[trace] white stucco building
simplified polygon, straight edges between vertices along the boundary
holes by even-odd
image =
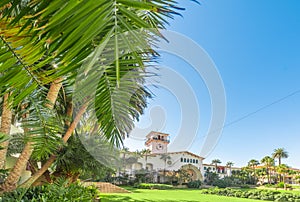
[[[129,159],[129,165],[127,162],[126,168],[126,172],[131,175],[133,175],[139,171],[143,169],[154,173],[154,182],[162,182],[166,181],[163,174],[164,173],[172,171],[178,171],[179,169],[183,169],[187,171],[191,176],[193,180],[203,180],[203,176],[201,172],[203,166],[203,162],[204,158],[188,151],[168,152],[169,134],[151,131],[146,137],[145,146],[149,149],[151,153],[143,156],[142,158],[138,158],[137,162],[132,161],[132,164],[130,164],[130,156],[126,159]]]
[[[143,170],[153,174],[154,182],[164,182],[167,180],[166,173],[176,171],[182,169],[188,172],[193,180],[199,180],[203,181],[205,178],[205,173],[208,169],[212,172],[217,172],[220,178],[231,175],[231,171],[236,170],[240,170],[240,168],[233,167],[229,168],[225,166],[218,166],[216,171],[215,165],[203,163],[204,158],[191,152],[187,151],[168,152],[169,134],[159,132],[151,131],[146,137],[145,145],[147,149],[149,149],[150,153],[138,158],[134,157],[135,153],[129,153],[126,157],[127,161],[125,170],[128,175],[134,177],[135,174]]]

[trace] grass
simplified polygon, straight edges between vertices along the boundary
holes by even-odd
[[[259,200],[245,199],[229,197],[220,196],[212,195],[205,195],[200,193],[200,190],[181,189],[169,190],[156,190],[136,189],[129,189],[133,193],[125,194],[101,194],[101,202],[113,202],[117,201],[140,202],[259,202]]]

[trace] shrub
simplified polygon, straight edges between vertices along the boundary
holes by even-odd
[[[292,186],[284,183],[282,182],[279,183],[274,186],[277,188],[292,188]]]
[[[279,182],[276,186],[278,188],[284,188],[284,183],[283,182]]]
[[[300,202],[300,194],[284,193],[278,191],[262,190],[254,190],[244,191],[237,189],[233,189],[227,188],[223,189],[217,188],[210,188],[212,189],[207,189],[202,191],[202,194],[212,194],[216,195],[229,196],[243,198],[256,199],[260,200],[273,201],[283,201],[287,202],[289,201],[296,202]]]
[[[142,183],[139,184],[134,187],[141,189],[157,189],[161,190],[172,189],[173,187],[172,185],[160,184],[143,183]]]
[[[232,182],[232,181],[224,179],[221,179],[214,181],[212,185],[215,186],[219,187],[220,188],[224,188],[229,187],[233,185]]]
[[[197,181],[192,181],[187,184],[187,187],[190,188],[200,188],[201,184],[201,181],[199,180],[195,180]]]
[[[99,196],[99,191],[93,186],[85,187],[77,183],[68,184],[68,181],[64,181],[60,180],[58,183],[45,185],[42,186],[32,187],[28,189],[21,188],[8,193],[3,194],[0,201],[11,202],[31,202],[50,201],[48,202],[60,201],[91,202]]]

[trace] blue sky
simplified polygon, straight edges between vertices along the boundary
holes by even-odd
[[[178,32],[190,38],[200,45],[210,56],[216,65],[225,87],[227,101],[225,126],[220,139],[214,150],[210,154],[204,162],[208,163],[215,158],[220,159],[224,164],[228,161],[233,161],[236,166],[244,166],[252,158],[259,160],[265,156],[271,154],[275,148],[284,147],[289,153],[290,157],[282,162],[294,167],[300,167],[299,157],[300,153],[300,93],[295,94],[277,103],[272,103],[300,89],[300,1],[296,0],[281,1],[273,0],[202,0],[200,5],[188,1],[182,0],[179,5],[187,9],[183,13],[183,18],[178,16],[172,21],[168,29]],[[181,116],[180,101],[172,93],[162,88],[150,88],[156,96],[153,100],[149,101],[149,108],[136,126],[148,130],[157,130],[171,134],[171,140],[175,138],[180,126]],[[195,73],[188,63],[167,53],[162,53],[161,64],[173,69],[180,74],[187,80],[197,97],[200,114],[200,126],[194,142],[188,150],[199,154],[209,124],[211,110],[209,94],[203,81]],[[155,106],[160,106],[164,113],[154,119],[166,118],[162,127],[152,126],[150,114]],[[143,140],[125,140],[126,145],[133,150],[143,148]],[[246,118],[236,122],[235,121],[267,105],[271,105]],[[192,124],[193,120],[189,120]]]

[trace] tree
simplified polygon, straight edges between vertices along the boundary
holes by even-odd
[[[221,164],[221,161],[218,159],[214,159],[213,161],[212,159],[212,164],[216,166],[215,167],[216,172],[218,172],[218,164]]]
[[[208,185],[212,185],[215,181],[219,180],[219,175],[215,172],[211,172],[211,168],[209,166],[205,172],[205,181]]]
[[[147,149],[143,149],[141,152],[142,156],[144,156],[145,160],[145,170],[147,170],[147,163],[148,157],[151,153],[151,150]]]
[[[285,186],[283,187],[286,188],[285,181],[285,177],[287,173],[288,175],[289,171],[289,167],[285,164],[281,164],[277,166],[276,169],[277,173],[282,177],[279,178],[283,180],[279,180],[283,182]]]
[[[43,163],[42,168],[35,173],[22,187],[28,187],[53,165],[63,144],[67,144],[69,139],[74,133],[76,126],[80,125],[81,118],[89,114],[91,96],[95,98],[96,114],[98,127],[97,132],[113,144],[117,146],[122,145],[122,141],[133,127],[133,121],[139,117],[146,105],[146,100],[151,94],[143,87],[145,71],[148,62],[153,60],[157,55],[152,48],[153,43],[161,36],[158,29],[163,29],[167,18],[176,13],[176,2],[155,0],[151,1],[96,1],[92,0],[82,1],[66,1],[54,0],[50,2],[45,0],[27,1],[0,1],[1,19],[0,23],[1,29],[0,45],[1,49],[0,68],[2,95],[9,94],[12,107],[22,105],[28,115],[22,124],[23,129],[27,132],[28,141],[15,166],[9,177],[2,188],[5,192],[15,189],[17,180],[34,152]],[[65,102],[58,102],[60,92],[68,88],[74,90],[74,77],[84,78],[88,75],[102,74],[100,81],[96,83],[96,90],[91,94],[90,89],[81,89],[83,97],[80,102],[73,100],[71,96],[67,96],[68,100],[78,105],[78,111],[71,111],[71,119],[58,120],[54,123],[54,118],[58,116],[60,107],[68,108]],[[34,105],[36,100],[30,98],[37,94],[43,98],[40,103]],[[82,80],[82,84],[89,84],[91,78]],[[26,99],[31,101],[29,106],[23,104]],[[83,71],[79,71],[82,66],[86,67]],[[151,34],[146,30],[152,28]],[[45,119],[51,114],[51,119]],[[54,124],[59,120],[61,124]],[[114,90],[118,93],[111,94]],[[127,31],[127,35],[121,34]],[[34,107],[40,111],[33,110]],[[131,30],[139,30],[135,32]]]
[[[288,152],[284,150],[286,149],[283,148],[277,148],[279,149],[275,149],[272,155],[272,156],[275,160],[277,157],[278,161],[278,165],[281,165],[281,159],[284,158],[288,158]]]
[[[254,176],[254,185],[256,182],[256,168],[259,164],[259,161],[254,159],[252,159],[248,162],[248,166],[252,168]]]
[[[300,173],[297,173],[294,177],[296,182],[299,184],[300,184]]]
[[[7,142],[9,138],[6,134],[0,133],[0,151],[6,149],[6,147],[5,149],[6,145],[2,146],[3,144],[1,143]],[[3,168],[0,168],[0,181],[1,183],[6,176],[6,174],[7,170]]]
[[[181,186],[183,183],[188,183],[186,182],[190,181],[191,177],[191,175],[187,170],[180,168],[182,169],[180,169],[175,173],[177,173],[178,181],[178,182]]]
[[[129,148],[125,147],[124,147],[120,150],[120,154],[121,153],[123,157],[122,158],[122,164],[121,162],[122,165],[120,169],[119,167],[119,175],[120,173],[121,168],[122,168],[124,172],[123,171],[123,176],[125,176],[126,164],[126,156],[129,152]]]
[[[263,163],[266,168],[267,176],[268,180],[268,184],[270,184],[271,175],[271,171],[270,170],[275,164],[274,159],[269,156],[265,156],[261,161],[262,165]]]
[[[9,93],[7,93],[3,96],[2,109],[1,118],[1,122],[0,133],[8,135],[10,135],[11,126],[12,122],[12,112],[9,106],[10,105],[9,98]],[[0,150],[0,169],[4,169],[5,167],[5,162],[8,145],[9,142],[8,139],[6,141],[2,142],[0,146],[4,148]]]
[[[230,161],[226,163],[226,167],[229,168],[229,172],[230,172],[229,176],[231,176],[232,170],[231,171],[233,164],[234,166],[234,163]]]
[[[163,173],[164,179],[165,181],[166,173],[166,167],[167,161],[171,159],[171,158],[168,154],[164,153],[163,154],[159,154],[161,155],[160,159],[164,161],[164,168]]]

